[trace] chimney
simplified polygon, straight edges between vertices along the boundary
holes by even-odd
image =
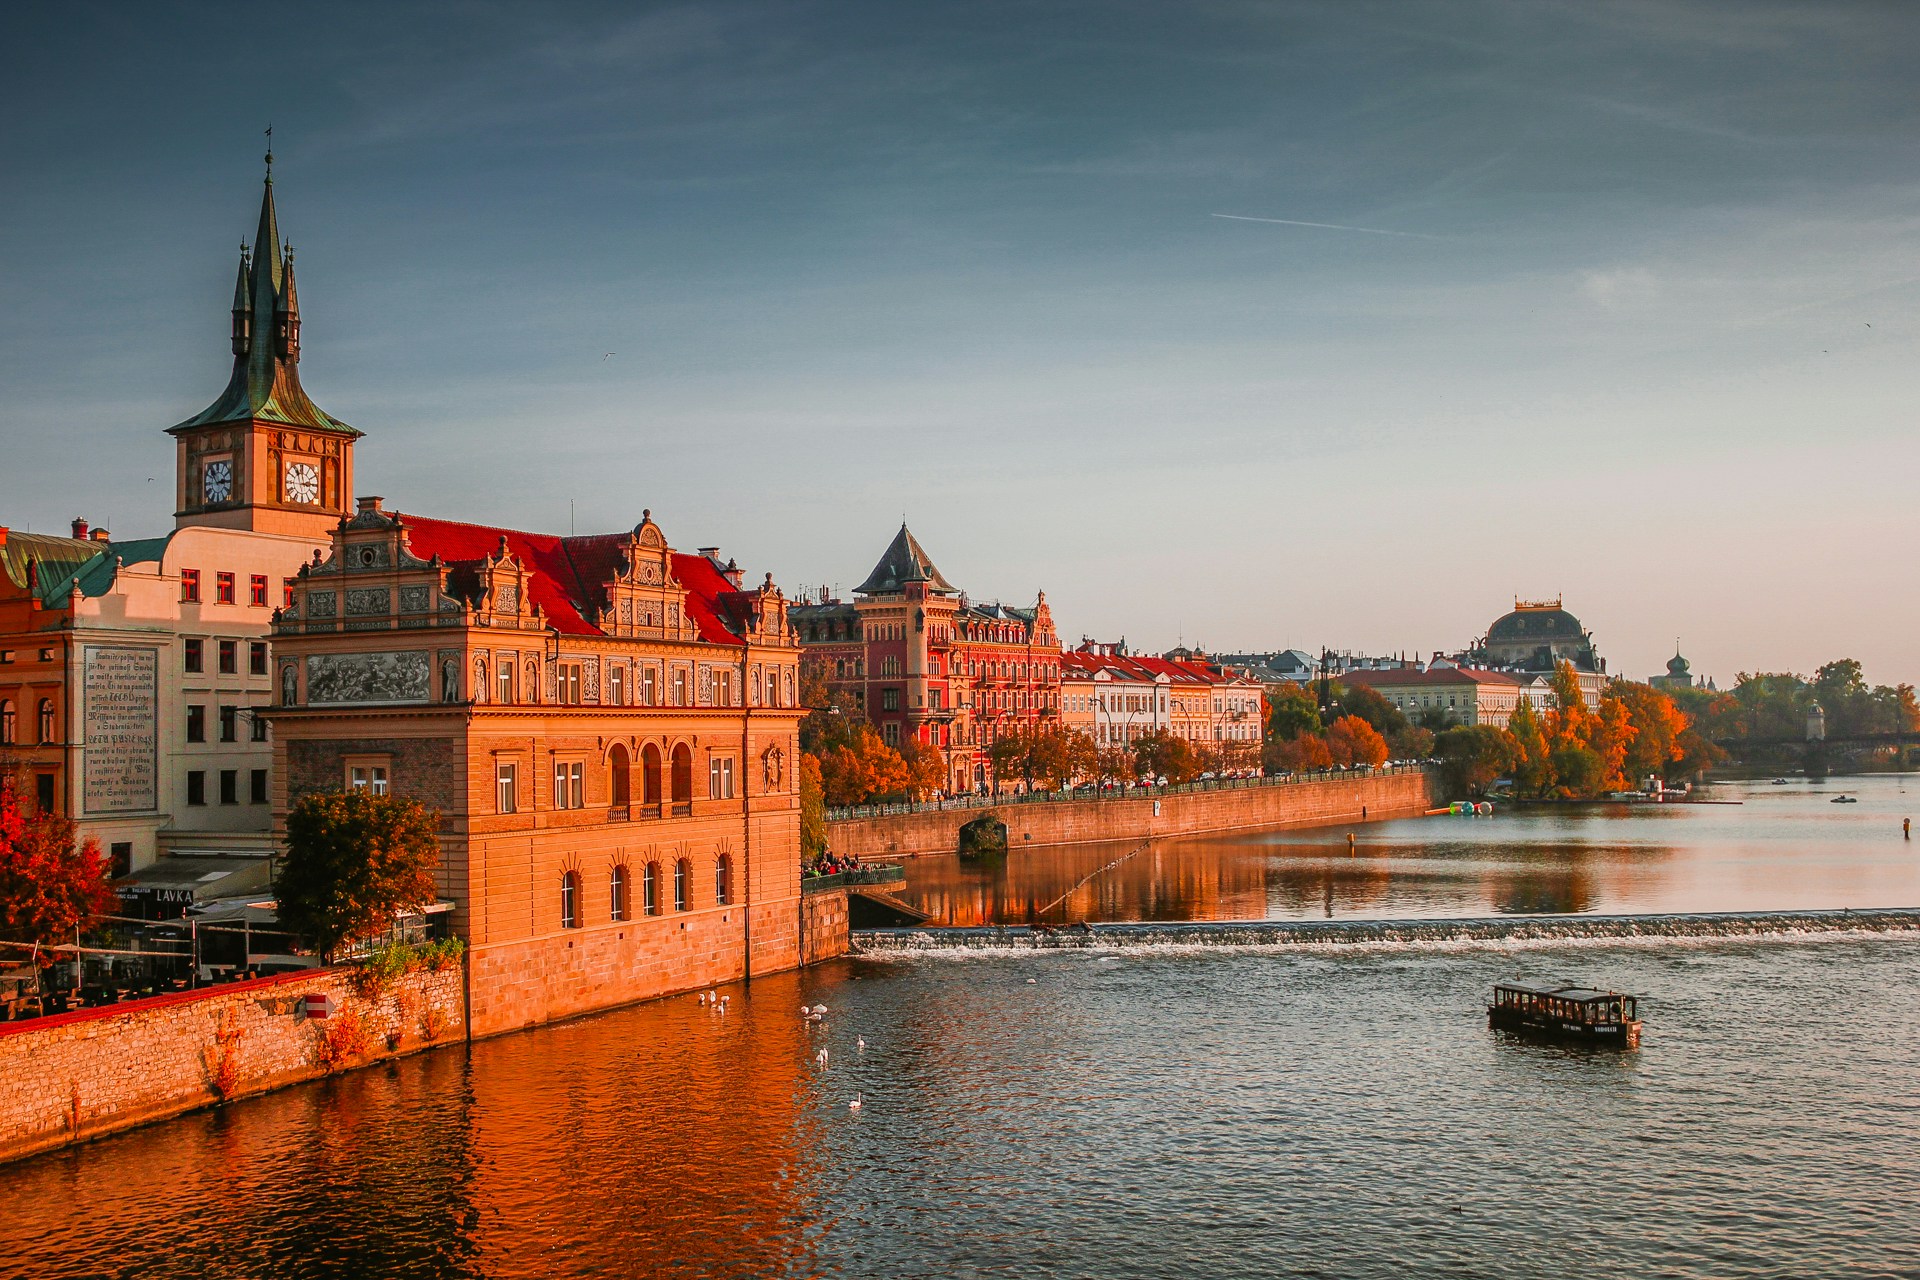
[[[379,496],[364,496],[356,498],[357,511],[361,513],[373,512],[378,513],[383,511],[382,505],[383,498]]]
[[[743,581],[743,572],[739,567],[736,560],[730,558],[722,573],[736,590],[741,589]],[[769,573],[769,586],[771,577]]]
[[[71,537],[76,540],[86,540],[90,531],[88,521],[83,517],[73,519],[71,527]]]
[[[97,527],[92,529],[89,535],[92,541],[99,543],[106,543],[110,541],[110,532],[106,529]]]

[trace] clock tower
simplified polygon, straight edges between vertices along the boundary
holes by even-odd
[[[300,320],[291,247],[283,249],[278,231],[269,151],[260,220],[251,250],[242,247],[232,309],[233,370],[227,388],[209,408],[168,430],[177,440],[176,527],[212,526],[324,539],[352,509],[352,449],[361,432],[319,410],[299,382]]]

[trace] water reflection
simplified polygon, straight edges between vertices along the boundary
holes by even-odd
[[[965,864],[950,856],[909,859],[904,896],[945,925],[1292,918],[1399,917],[1608,912],[1749,910],[1920,905],[1920,858],[1901,836],[1901,820],[1920,797],[1907,791],[1908,775],[1880,775],[1776,787],[1763,783],[1727,784],[1714,793],[1738,804],[1513,810],[1492,818],[1437,817],[1368,825],[1348,829],[1231,834],[1133,844],[1015,849],[997,863]],[[1858,805],[1831,806],[1842,791],[1859,797]]]

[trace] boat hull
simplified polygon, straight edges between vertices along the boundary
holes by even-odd
[[[1642,1024],[1638,1020],[1608,1024],[1585,1024],[1522,1010],[1495,1006],[1488,1009],[1488,1025],[1495,1029],[1600,1048],[1634,1049],[1639,1047]]]

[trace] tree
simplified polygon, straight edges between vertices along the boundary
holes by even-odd
[[[825,853],[828,847],[828,833],[825,802],[820,763],[815,756],[802,751],[800,765],[800,834],[803,859],[811,860]]]
[[[1084,751],[1070,743],[1070,733],[1055,725],[1012,725],[996,738],[988,751],[997,775],[1018,774],[1030,791],[1041,783],[1048,789],[1056,789],[1066,784],[1073,774],[1076,759],[1084,758]]]
[[[918,798],[929,792],[939,792],[944,788],[946,777],[945,758],[937,748],[916,738],[908,738],[898,750],[903,769],[905,790],[913,797]]]
[[[1603,695],[1603,709],[1609,705],[1622,706],[1634,729],[1634,736],[1626,748],[1619,769],[1628,782],[1636,783],[1648,775],[1667,776],[1670,769],[1684,758],[1686,752],[1680,741],[1690,726],[1690,720],[1669,695],[1645,684],[1616,680]]]
[[[1304,734],[1318,734],[1325,728],[1315,698],[1305,687],[1289,684],[1268,689],[1268,706],[1267,737],[1269,741],[1290,741]]]
[[[1204,770],[1201,759],[1187,738],[1161,730],[1134,739],[1133,748],[1137,770],[1141,777],[1166,777],[1169,782],[1178,784],[1190,781]]]
[[[1276,772],[1301,772],[1330,767],[1333,763],[1326,739],[1318,734],[1304,734],[1294,739],[1277,744],[1273,757]]]
[[[1368,686],[1355,684],[1344,686],[1337,700],[1342,715],[1355,716],[1366,722],[1383,738],[1390,738],[1402,732],[1410,725],[1404,714],[1376,690]]]
[[[846,728],[843,741],[819,757],[825,800],[829,806],[839,807],[866,803],[874,798],[905,794],[910,784],[909,771],[900,754],[886,744],[871,725],[857,721]]]
[[[75,825],[70,819],[23,804],[12,782],[0,780],[0,940],[43,945],[72,941],[76,930],[86,929],[96,917],[111,910],[115,901],[95,839],[77,842]]]
[[[288,849],[275,886],[279,920],[310,943],[327,961],[346,943],[372,936],[390,926],[396,915],[422,909],[437,899],[434,874],[439,862],[439,815],[414,799],[355,790],[306,794],[291,808],[287,820]]]
[[[1370,723],[1356,715],[1344,715],[1335,721],[1325,735],[1327,749],[1333,763],[1339,765],[1380,765],[1390,758],[1386,740]]]
[[[1509,775],[1518,760],[1519,748],[1514,735],[1504,729],[1489,725],[1451,727],[1437,736],[1434,750],[1442,762],[1441,772],[1450,794],[1459,797],[1483,794],[1497,779]]]
[[[1508,730],[1515,743],[1513,775],[1516,790],[1524,795],[1545,795],[1552,786],[1554,777],[1549,756],[1550,748],[1545,730],[1529,699],[1522,696],[1509,720]]]

